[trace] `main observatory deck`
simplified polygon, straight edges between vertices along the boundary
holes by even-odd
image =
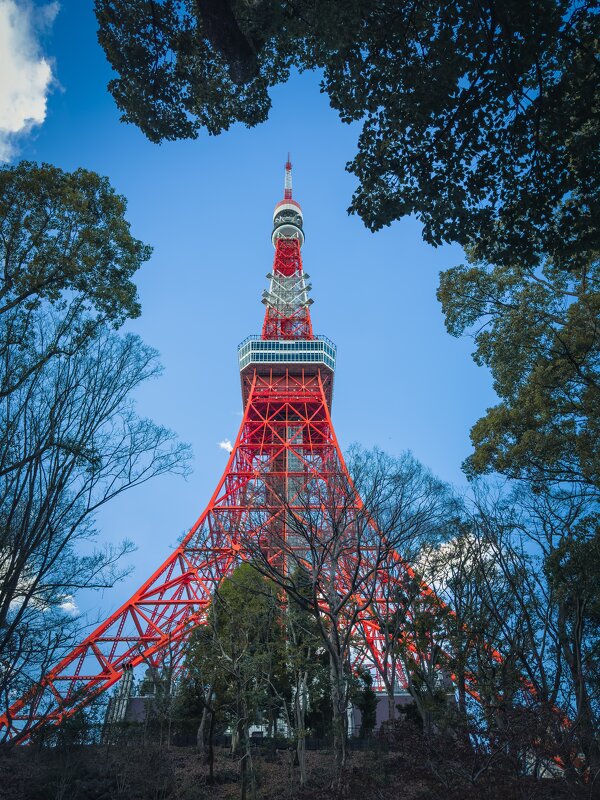
[[[302,372],[315,374],[320,370],[323,380],[323,384],[329,408],[331,408],[334,375],[336,363],[336,345],[325,336],[317,336],[313,339],[264,339],[257,334],[246,338],[238,345],[238,353],[243,402],[247,401],[247,392],[251,374],[256,370],[261,375],[267,371],[277,376],[286,372],[296,374]]]
[[[291,339],[287,340],[266,340],[257,335],[246,337],[238,347],[239,368],[241,372],[251,364],[267,364],[274,366],[279,363],[287,367],[293,364],[321,364],[335,372],[336,356],[336,345],[326,337],[318,336],[310,340]]]

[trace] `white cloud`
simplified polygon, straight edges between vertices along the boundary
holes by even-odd
[[[493,572],[496,559],[492,547],[474,536],[470,536],[460,539],[455,537],[438,545],[423,547],[415,561],[416,571],[423,576],[425,581],[437,594],[442,595],[451,580],[461,571],[479,564],[484,564]]]
[[[218,447],[219,447],[229,453],[233,450],[233,446],[231,442],[228,438],[226,438],[218,443]]]
[[[53,2],[40,7],[28,2],[18,3],[14,0],[0,0],[0,163],[9,160],[15,153],[17,137],[28,132],[35,126],[44,122],[46,115],[47,99],[53,80],[51,63],[41,54],[38,35],[51,26],[59,9],[59,3]]]
[[[79,613],[79,609],[72,595],[66,595],[63,600],[63,602],[58,606],[61,610],[74,616]]]

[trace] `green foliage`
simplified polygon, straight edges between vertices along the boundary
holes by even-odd
[[[544,566],[548,581],[561,611],[558,618],[558,627],[565,657],[570,667],[575,669],[587,684],[587,691],[592,698],[597,718],[600,713],[600,517],[596,515],[579,521],[571,535],[563,537],[558,546],[547,555]],[[582,655],[577,653],[580,647]]]
[[[266,76],[258,76],[247,86],[239,86],[232,80],[223,55],[213,52],[202,25],[201,10],[203,5],[179,0],[164,0],[158,3],[151,0],[97,0],[96,11],[100,26],[99,39],[112,66],[120,77],[110,81],[109,87],[126,121],[135,123],[154,142],[196,137],[202,128],[215,135],[227,130],[235,120],[251,126],[266,119],[270,108],[267,87],[284,78],[285,70],[280,66],[269,65]]]
[[[567,273],[550,261],[540,269],[531,269],[515,260],[511,266],[490,266],[477,261],[442,272],[438,297],[442,303],[448,329],[455,336],[474,329],[476,363],[489,367],[494,378],[494,388],[502,401],[476,423],[471,433],[475,451],[465,464],[470,475],[494,470],[514,478],[523,478],[541,486],[565,481],[589,487],[600,487],[600,454],[597,444],[600,437],[600,276],[597,262],[585,264]]]
[[[238,121],[252,127],[266,119],[270,106],[268,88],[287,79],[291,68],[322,71],[322,88],[345,122],[362,121],[357,154],[348,167],[360,180],[351,207],[374,230],[412,213],[423,221],[425,239],[435,245],[447,239],[477,246],[488,261],[510,264],[516,252],[528,264],[536,263],[541,253],[552,253],[559,266],[572,268],[597,248],[599,126],[597,120],[597,40],[600,21],[593,0],[520,0],[399,3],[394,0],[297,0],[293,4],[270,0],[197,3],[187,0],[96,0],[100,41],[118,77],[108,85],[126,121],[136,123],[152,141],[196,137],[202,128],[216,135]]]
[[[363,670],[357,675],[353,677],[353,685],[350,690],[350,699],[355,707],[359,709],[361,713],[360,738],[368,738],[375,728],[377,707],[378,702],[377,695],[373,688],[373,678],[368,670]]]
[[[188,736],[196,736],[205,708],[211,704],[210,688],[202,670],[201,644],[198,640],[199,631],[192,635],[189,642],[185,676],[179,681],[174,702],[174,712],[175,730]]]
[[[68,750],[83,745],[97,744],[99,738],[99,734],[105,710],[105,706],[101,699],[97,698],[87,706],[79,709],[71,715],[64,718],[60,725],[41,729],[35,732],[31,741],[39,748],[45,748],[63,750]]]
[[[29,311],[38,306],[43,299],[57,304],[65,292],[84,298],[88,309],[94,309],[106,320],[118,325],[127,317],[137,317],[140,312],[135,286],[130,279],[136,271],[150,256],[151,248],[132,237],[125,216],[126,200],[114,191],[107,179],[82,168],[70,173],[50,165],[24,161],[14,166],[0,168],[0,260],[2,264],[2,276],[0,280],[0,315],[16,307]]]
[[[333,715],[332,711],[330,682],[328,674],[328,666],[326,662],[326,658],[323,654],[317,662],[321,668],[314,682],[309,710],[306,716],[306,726],[311,736],[319,740],[330,740],[332,733]]]
[[[192,706],[204,707],[207,702],[211,703],[220,719],[225,721],[234,729],[242,718],[246,729],[255,723],[261,722],[270,714],[276,716],[279,701],[273,690],[284,690],[285,645],[280,606],[275,587],[261,576],[250,564],[244,563],[237,567],[229,578],[222,582],[210,608],[207,625],[199,628],[192,638],[186,662],[188,676],[181,687],[185,697],[189,697]]]
[[[297,738],[303,738],[309,730],[321,738],[329,733],[331,718],[329,691],[329,666],[312,615],[289,597],[285,603],[275,584],[265,578],[249,563],[243,563],[221,584],[208,613],[207,624],[197,629],[191,638],[187,656],[185,676],[179,686],[176,716],[186,731],[199,724],[205,707],[215,712],[217,731],[235,730],[243,714],[246,726],[261,724],[271,730],[276,719],[284,718],[294,730]],[[296,576],[301,592],[306,577]]]
[[[565,597],[568,608],[572,610],[578,596],[586,598],[591,623],[600,627],[600,535],[599,518],[589,519],[581,522],[575,536],[564,539],[548,556],[545,563],[545,568],[553,588]],[[585,526],[586,532],[581,530]]]

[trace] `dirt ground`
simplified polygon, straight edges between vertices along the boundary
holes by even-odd
[[[210,785],[204,756],[192,747],[132,746],[108,747],[91,746],[37,751],[32,748],[22,748],[0,755],[0,799],[5,800],[202,800],[238,800],[240,796],[239,761],[224,749],[217,750],[214,769],[215,781]],[[332,792],[332,754],[325,750],[308,753],[308,785],[302,790],[298,784],[298,771],[288,750],[269,751],[257,748],[252,758],[257,781],[254,790],[249,792],[247,800],[325,800],[336,796],[349,800],[501,800],[564,800],[594,795],[572,793],[563,781],[533,781],[526,778],[512,779],[492,773],[473,783],[461,765],[444,762],[445,768],[422,764],[418,754],[401,748],[394,751],[365,750],[350,753],[341,793]]]

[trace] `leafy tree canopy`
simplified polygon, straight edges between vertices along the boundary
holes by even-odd
[[[296,0],[287,3],[274,0],[96,0],[100,42],[118,76],[108,84],[125,120],[138,125],[151,141],[195,138],[201,129],[217,135],[239,121],[250,127],[266,120],[270,109],[269,88],[288,79],[291,68],[321,70],[323,90],[344,122],[362,121],[357,154],[348,167],[359,180],[350,208],[374,231],[408,214],[417,214],[424,226],[424,238],[434,245],[450,239],[465,245],[477,243],[482,257],[497,264],[519,259],[531,266],[551,253],[556,265],[569,270],[598,247],[599,175],[595,160],[600,149],[597,90],[600,69],[596,51],[600,21],[595,0],[412,0],[398,4],[397,0]]]
[[[125,198],[115,193],[107,178],[81,168],[69,173],[51,165],[24,161],[0,169],[0,262],[3,270],[0,279],[0,316],[14,310],[28,313],[43,300],[55,303],[67,292],[70,298],[79,297],[103,319],[118,325],[126,318],[139,316],[140,308],[132,275],[150,256],[151,248],[131,236],[129,224],[124,217],[126,206]]]
[[[598,447],[600,435],[600,280],[597,261],[566,272],[549,261],[541,270],[518,265],[496,266],[473,261],[442,273],[438,296],[441,301],[450,333],[458,336],[468,330],[474,332],[476,362],[489,367],[494,378],[494,387],[501,401],[473,426],[471,436],[475,450],[465,464],[469,475],[494,471],[531,482],[539,489],[566,482],[597,492],[600,487],[600,457]]]
[[[269,686],[277,683],[284,666],[285,647],[281,622],[281,613],[276,587],[247,563],[242,563],[221,584],[213,599],[208,615],[208,624],[197,631],[188,652],[186,664],[192,676],[212,689],[219,712],[235,724],[239,721],[242,705],[253,720],[259,710],[269,706]]]

